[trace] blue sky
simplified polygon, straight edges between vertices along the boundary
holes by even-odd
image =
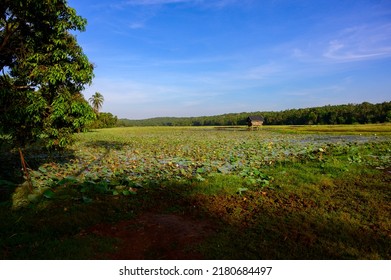
[[[391,100],[391,1],[330,0],[326,1],[303,0],[99,0],[68,0],[69,5],[88,21],[86,32],[76,34],[79,43],[96,67],[93,83],[84,92],[86,99],[97,91],[103,94],[105,100],[102,111],[113,113],[120,118],[139,119],[163,116],[200,116],[239,112],[274,111],[296,108],[364,102],[378,103]]]

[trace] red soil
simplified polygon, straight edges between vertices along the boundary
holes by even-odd
[[[205,259],[196,247],[215,230],[210,222],[195,220],[188,217],[172,214],[166,214],[146,213],[134,219],[122,221],[114,225],[100,224],[93,227],[90,232],[99,236],[116,238],[120,241],[115,248],[115,252],[102,256],[106,259],[113,259],[122,260],[135,259],[139,260],[148,259],[180,260],[199,259]]]

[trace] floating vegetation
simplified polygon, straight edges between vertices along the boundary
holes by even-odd
[[[210,221],[217,230],[199,248],[207,259],[390,259],[391,219],[390,215],[391,145],[390,136],[325,134],[305,134],[282,132],[271,129],[255,131],[219,130],[211,128],[141,127],[106,129],[76,135],[77,141],[67,153],[47,154],[39,150],[24,150],[32,191],[28,182],[13,181],[11,176],[0,179],[0,192],[2,199],[0,221],[3,233],[0,243],[2,258],[28,259],[37,258],[64,258],[66,253],[83,258],[91,258],[92,247],[107,250],[103,241],[88,233],[88,227],[104,222],[119,222],[125,219],[138,219],[141,213],[171,213],[181,216]],[[3,162],[15,163],[9,157],[3,157]],[[9,165],[11,175],[15,165]],[[25,173],[20,170],[20,179]]]
[[[352,135],[322,135],[284,134],[262,131],[258,132],[232,131],[228,133],[216,130],[181,128],[117,128],[97,131],[78,135],[78,140],[73,147],[74,155],[69,161],[45,163],[30,172],[31,180],[34,186],[39,189],[27,201],[38,202],[37,193],[48,199],[55,197],[55,189],[63,187],[74,187],[82,193],[101,193],[116,195],[125,195],[136,194],[137,187],[147,184],[176,180],[191,180],[202,181],[215,174],[239,175],[248,186],[263,188],[272,185],[273,179],[264,169],[273,165],[291,162],[326,161],[336,156],[345,156],[350,163],[358,163],[365,162],[378,168],[383,168],[390,164],[389,138],[385,137]],[[385,153],[372,154],[371,149],[377,142],[386,148]],[[47,189],[54,191],[49,195]]]

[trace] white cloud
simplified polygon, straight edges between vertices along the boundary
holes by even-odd
[[[391,57],[391,24],[386,24],[374,25],[376,24],[358,26],[347,28],[339,32],[335,37],[335,38],[329,41],[328,45],[323,54],[324,57],[337,62],[345,62],[375,59],[387,57]]]

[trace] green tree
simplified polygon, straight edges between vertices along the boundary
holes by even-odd
[[[89,100],[96,114],[99,114],[99,111],[103,104],[104,100],[104,98],[102,94],[98,92],[97,92],[89,98]]]
[[[70,134],[81,129],[95,118],[91,108],[80,93],[93,79],[93,67],[77,42],[71,31],[85,31],[86,20],[76,14],[75,10],[67,5],[67,0],[0,0],[0,130],[10,135],[15,140],[15,144],[23,145],[32,141],[43,140],[49,146],[58,146],[62,147],[69,143]]]
[[[97,114],[97,118],[90,126],[90,128],[108,128],[116,126],[118,122],[118,118],[112,114],[110,113],[101,112],[98,116]]]

